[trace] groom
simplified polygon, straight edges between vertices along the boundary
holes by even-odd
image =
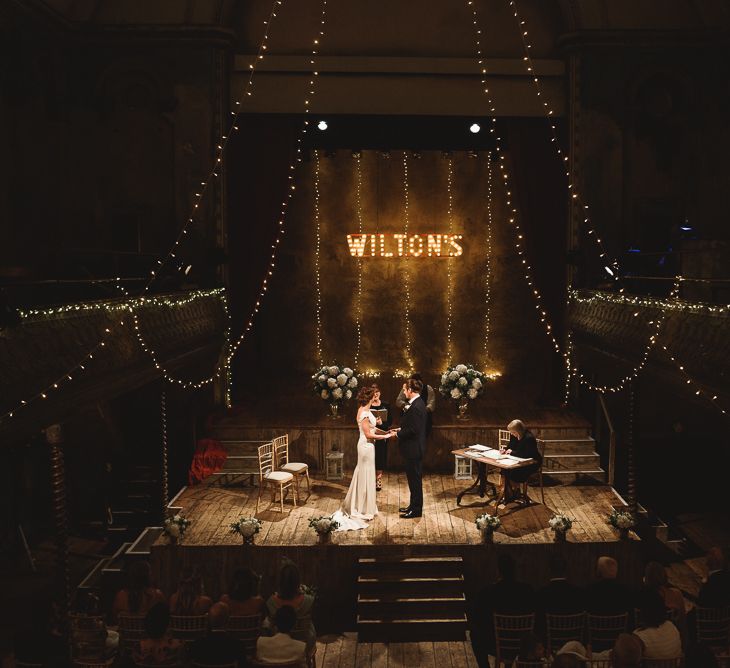
[[[404,413],[401,419],[401,425],[397,432],[400,451],[406,462],[406,471],[410,495],[410,502],[408,506],[399,509],[401,513],[400,517],[407,519],[421,517],[423,504],[422,479],[422,460],[425,452],[427,417],[426,407],[421,397],[423,386],[422,381],[410,378],[406,381],[403,390],[407,402],[404,407]]]

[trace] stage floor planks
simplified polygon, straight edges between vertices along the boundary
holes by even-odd
[[[282,514],[279,504],[270,504],[270,492],[264,490],[257,514],[255,510],[258,487],[226,487],[214,482],[187,488],[175,503],[192,522],[185,536],[184,544],[199,546],[240,544],[240,537],[230,533],[228,525],[240,516],[256,516],[265,523],[255,538],[256,545],[316,545],[317,537],[308,524],[310,518],[330,514],[337,510],[350,481],[334,482],[312,478],[312,495],[306,499],[306,483],[302,485],[302,501],[295,509],[287,498]],[[477,495],[466,495],[460,507],[456,505],[456,494],[469,485],[469,481],[456,480],[450,475],[429,474],[424,477],[424,517],[413,520],[400,520],[398,508],[408,503],[408,488],[404,473],[385,473],[382,491],[378,493],[379,514],[366,530],[334,533],[332,543],[344,545],[448,545],[481,543],[481,536],[474,523],[475,516],[484,512],[494,513],[495,505],[484,506]],[[549,517],[559,512],[569,515],[575,521],[567,539],[571,542],[585,543],[618,541],[618,536],[606,522],[612,506],[623,504],[611,486],[562,486],[545,487],[545,506],[538,504],[522,507],[511,504],[498,510],[503,524],[495,534],[495,543],[518,544],[551,543],[554,536],[548,525]],[[539,500],[539,488],[530,488],[531,497]]]

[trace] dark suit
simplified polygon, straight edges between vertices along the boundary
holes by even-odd
[[[519,482],[524,482],[528,480],[532,474],[539,470],[541,458],[535,437],[528,429],[520,440],[511,435],[508,447],[515,457],[535,459],[537,463],[511,470],[505,470],[504,474],[510,481]]]
[[[422,460],[425,452],[426,436],[427,412],[423,399],[419,396],[414,399],[401,418],[400,430],[398,433],[399,449],[406,462],[406,471],[410,495],[410,509],[417,513],[421,513],[423,504],[422,481]]]
[[[595,581],[586,589],[586,606],[588,611],[597,614],[605,615],[618,614],[625,612],[631,612],[636,602],[634,593],[622,583],[614,579],[609,578]]]
[[[574,614],[584,611],[586,606],[583,590],[577,586],[573,585],[563,578],[556,578],[537,591],[538,607],[543,613],[562,614]]]
[[[725,569],[716,571],[708,576],[707,582],[702,585],[699,593],[698,602],[701,607],[708,607],[713,608],[724,607],[730,605],[730,571]]]

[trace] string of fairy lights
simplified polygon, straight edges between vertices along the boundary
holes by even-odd
[[[313,212],[315,224],[315,310],[315,335],[316,347],[315,352],[321,366],[325,365],[322,347],[322,301],[320,275],[321,226],[320,213],[320,165],[319,152],[315,150],[314,155],[315,168],[314,171],[314,185]]]
[[[356,323],[356,346],[354,358],[354,369],[358,368],[361,347],[362,335],[362,305],[363,283],[363,258],[357,257],[357,299],[355,307]],[[363,235],[362,180],[362,174],[361,153],[358,152],[354,155],[356,168],[356,194],[355,192],[356,215],[358,226],[358,234]]]
[[[447,313],[446,333],[447,339],[446,353],[447,357],[446,367],[451,366],[453,357],[452,334],[452,327],[453,277],[453,257],[447,257],[447,287],[446,291]],[[453,180],[453,160],[450,153],[447,158],[447,210],[448,232],[450,236],[453,235],[453,194],[452,190]]]
[[[490,150],[487,156],[487,215],[485,256],[484,279],[484,300],[485,304],[483,342],[483,361],[484,371],[487,372],[490,364],[490,357],[489,344],[491,324],[490,320],[492,269],[491,263],[492,257],[493,202],[492,197],[493,193],[492,188],[493,184],[492,161],[492,154]]]
[[[694,392],[695,396],[702,397],[711,402],[723,415],[727,415],[727,411],[717,402],[718,396],[708,392],[701,387],[699,383],[690,377],[686,371],[683,364],[668,350],[667,346],[661,345],[664,352],[675,365],[684,377],[686,385],[690,386],[690,389]]]
[[[410,318],[410,276],[408,256],[407,253],[403,259],[403,287],[405,295],[404,311],[405,329],[405,358],[407,372],[396,370],[395,376],[408,376],[414,372],[414,365],[412,357],[412,336]],[[403,214],[405,239],[409,240],[410,207],[409,200],[408,154],[404,150],[402,162],[403,166]]]
[[[560,164],[564,166],[567,179],[567,186],[571,199],[582,209],[583,223],[587,230],[587,234],[597,245],[600,259],[607,262],[607,251],[588,214],[589,208],[577,188],[568,153],[561,148],[554,119],[554,110],[547,100],[537,75],[531,55],[532,46],[529,40],[525,22],[520,16],[517,5],[517,0],[507,0],[514,16],[523,49],[523,62],[527,73],[533,82],[538,100],[543,108],[545,114],[549,121],[551,136],[550,140],[555,148]],[[603,267],[613,281],[620,282],[620,267],[615,258]]]

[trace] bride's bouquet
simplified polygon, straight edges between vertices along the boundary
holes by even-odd
[[[474,400],[484,392],[485,385],[487,378],[484,373],[476,369],[470,364],[459,364],[450,367],[442,374],[439,391],[442,395],[455,401],[460,402],[467,400]]]
[[[313,391],[322,399],[331,403],[338,403],[352,398],[353,392],[358,385],[358,381],[354,371],[348,367],[341,367],[337,365],[323,366],[312,376],[313,382]]]

